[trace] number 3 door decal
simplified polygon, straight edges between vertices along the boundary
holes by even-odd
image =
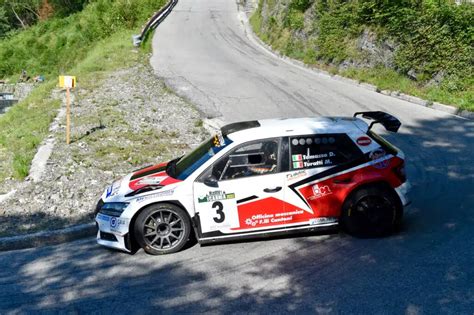
[[[216,210],[216,215],[217,213],[218,217],[213,217],[214,222],[219,223],[220,223],[224,222],[225,218],[225,214],[223,211],[223,206],[222,202],[217,201],[212,204],[212,208]]]

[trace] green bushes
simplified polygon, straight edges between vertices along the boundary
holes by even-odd
[[[353,4],[349,2],[341,4],[337,6],[329,5],[323,2],[319,3],[316,13],[317,18],[313,25],[317,30],[319,34],[317,38],[317,44],[319,48],[317,55],[319,59],[329,62],[339,63],[346,59],[356,57],[353,53],[349,44],[350,40],[360,33],[361,28],[356,22],[356,17],[354,14],[354,8]]]
[[[0,77],[18,75],[22,69],[27,69],[29,74],[42,74],[46,75],[64,73],[87,55],[88,50],[95,42],[123,29],[138,29],[154,11],[158,10],[165,2],[165,0],[138,0],[134,1],[122,0],[97,0],[91,2],[83,11],[64,18],[56,18],[40,23],[24,31],[12,34],[0,42]]]
[[[291,0],[290,4],[290,8],[293,9],[303,12],[305,11],[313,4],[313,0]]]
[[[23,29],[35,24],[39,21],[42,21],[52,17],[65,17],[69,15],[82,10],[87,1],[88,0],[0,0],[0,38],[4,37],[10,30]]]
[[[286,18],[284,23],[285,27],[288,27],[293,30],[299,30],[303,28],[304,26],[304,15],[301,11],[291,9],[288,14]]]
[[[474,109],[473,96],[474,70],[474,5],[470,4],[455,5],[452,0],[405,0],[393,1],[371,0],[292,0],[285,6],[282,0],[260,0],[259,8],[252,18],[255,31],[267,42],[284,53],[303,60],[308,63],[335,66],[345,61],[357,64],[372,64],[380,69],[381,65],[378,60],[366,60],[374,57],[359,48],[359,41],[364,31],[377,34],[376,44],[380,44],[387,40],[392,43],[395,50],[389,63],[391,71],[402,77],[411,78],[411,91],[418,89],[418,94],[433,101],[450,102],[463,108]],[[378,85],[380,78],[372,75],[368,76],[362,71],[353,71],[363,78]],[[396,90],[403,89],[397,86],[395,79],[390,88]],[[379,82],[385,86],[387,82]]]

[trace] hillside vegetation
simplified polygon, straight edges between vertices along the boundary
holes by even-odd
[[[109,0],[96,0],[89,3],[82,11],[63,18],[52,18],[34,25],[22,31],[15,31],[7,35],[0,43],[0,77],[15,75],[20,73],[23,68],[32,74],[47,74],[55,75],[69,70],[86,57],[91,47],[96,43],[118,32],[126,29],[138,31],[141,25],[157,10],[164,4],[166,0],[119,0],[115,1]]]
[[[5,36],[8,32],[19,29],[25,29],[39,21],[43,21],[55,17],[64,17],[82,10],[87,1],[88,0],[0,0],[0,38]]]
[[[60,105],[59,100],[51,99],[51,92],[55,88],[58,74],[77,74],[79,86],[92,86],[109,71],[132,64],[141,58],[147,58],[143,52],[132,51],[131,35],[138,32],[147,19],[164,4],[166,0],[97,0],[88,2],[82,11],[67,15],[66,17],[54,16],[22,29],[10,31],[0,42],[0,78],[9,77],[16,80],[22,69],[26,69],[30,75],[43,74],[46,78],[46,82],[32,92],[30,96],[0,117],[0,182],[6,178],[23,178],[28,174],[29,166],[38,146],[48,133],[48,128]]]
[[[375,84],[381,89],[387,89],[404,92],[431,100],[456,105],[463,109],[474,110],[474,5],[468,3],[457,5],[451,0],[411,0],[391,1],[369,0],[259,0],[259,6],[251,18],[251,23],[255,31],[263,40],[282,53],[310,64],[322,66],[332,72]]]

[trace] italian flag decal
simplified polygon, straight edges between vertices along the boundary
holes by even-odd
[[[303,159],[302,154],[297,154],[299,155],[292,155],[292,160],[293,162],[298,161],[302,161]]]
[[[298,168],[302,168],[303,166],[303,162],[299,161],[297,162],[293,162],[293,167],[294,169]]]

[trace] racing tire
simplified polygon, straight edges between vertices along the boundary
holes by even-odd
[[[191,230],[191,223],[189,217],[185,211],[181,208],[172,204],[164,203],[149,206],[141,211],[136,220],[134,226],[134,233],[135,239],[145,252],[152,255],[161,255],[175,253],[182,249],[188,241]]]
[[[341,223],[343,230],[352,235],[359,237],[379,237],[388,235],[394,232],[400,225],[403,214],[403,208],[399,199],[394,191],[382,186],[371,186],[358,189],[349,195],[343,205],[341,215]]]

